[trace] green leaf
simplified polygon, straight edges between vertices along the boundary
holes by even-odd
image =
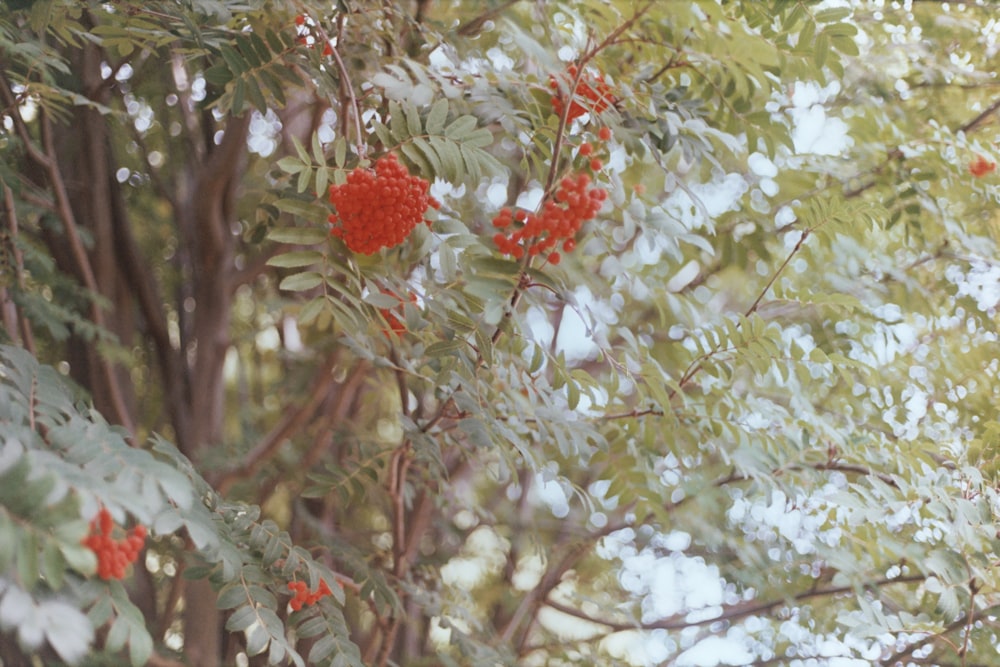
[[[427,142],[423,138],[418,138],[409,143],[404,143],[399,146],[399,149],[403,154],[416,168],[419,173],[430,175],[440,171],[437,167],[436,155]],[[434,159],[429,159],[431,155]]]
[[[101,627],[110,620],[113,614],[113,606],[110,597],[101,595],[87,613],[87,616],[93,627],[97,628]]]
[[[217,605],[219,609],[227,609],[234,608],[242,604],[247,604],[247,596],[242,586],[238,584],[235,584],[223,589],[218,598]]]
[[[852,12],[851,8],[843,7],[822,9],[814,13],[814,21],[821,23],[833,23],[842,21],[850,16]]]
[[[381,144],[386,148],[390,148],[396,145],[391,133],[387,126],[382,123],[377,121],[373,121],[373,129]]]
[[[465,115],[456,119],[445,128],[445,135],[449,138],[461,141],[472,133],[477,128],[477,119],[473,116]]]
[[[307,325],[312,323],[317,317],[323,309],[325,301],[322,297],[318,297],[311,300],[304,305],[299,312],[297,320],[302,325]]]
[[[305,169],[309,169],[309,166],[302,163],[302,161],[293,156],[286,156],[278,160],[277,165],[283,172],[290,174],[297,174]]]
[[[222,56],[230,70],[237,75],[244,73],[248,70],[247,64],[237,51],[227,44],[223,43],[219,48]]]
[[[494,144],[494,137],[492,132],[487,128],[478,128],[461,139],[462,146],[476,148],[480,148]]]
[[[270,258],[267,262],[267,265],[284,268],[293,268],[307,266],[323,262],[325,257],[321,252],[309,250],[303,251],[295,251],[281,254]]]
[[[817,67],[822,69],[826,63],[829,55],[829,40],[825,33],[819,33],[814,41],[814,61]]]
[[[247,80],[247,91],[251,101],[255,108],[262,113],[267,111],[268,106],[260,87],[259,82],[255,79],[252,78]]]
[[[329,210],[320,205],[300,199],[290,199],[286,198],[275,201],[274,206],[283,212],[288,213],[312,222],[322,224],[324,228],[314,227],[312,229],[324,233],[324,238],[328,233],[328,229],[324,227],[329,217]]]
[[[305,193],[309,188],[309,186],[312,179],[312,168],[308,168],[299,173],[297,185],[297,189],[299,193]]]
[[[237,79],[234,83],[231,107],[232,113],[235,115],[240,115],[244,108],[246,93],[246,82],[242,79]]]
[[[16,545],[16,561],[17,571],[21,584],[30,588],[38,581],[40,575],[39,566],[39,550],[36,533],[32,532],[24,532]]]
[[[0,504],[0,571],[7,571],[15,555],[15,548],[20,540],[19,535],[20,531],[15,529],[15,527],[4,507]]]
[[[292,143],[297,155],[303,164],[311,164],[311,157],[303,144],[294,134],[292,137]]]
[[[399,103],[395,101],[389,101],[389,127],[392,138],[397,144],[407,140],[411,136],[407,130],[407,127],[405,115]]]
[[[248,655],[253,656],[262,653],[267,647],[271,638],[266,628],[259,624],[250,627],[246,632],[246,651]]]
[[[60,545],[50,540],[46,540],[43,549],[41,565],[41,574],[46,580],[49,586],[57,591],[62,588],[65,574],[66,562],[60,549]]]
[[[464,341],[453,339],[454,340],[436,342],[427,347],[426,353],[430,358],[439,357],[450,356],[468,346]]]
[[[203,75],[207,83],[220,88],[224,87],[233,79],[231,69],[220,63],[204,71]]]
[[[249,627],[257,621],[257,613],[253,607],[248,604],[237,609],[228,619],[225,626],[227,630],[235,632],[242,631]]]
[[[148,663],[153,651],[153,642],[151,636],[142,628],[133,628],[129,640],[129,655],[131,664],[135,667],[142,667]]]
[[[130,624],[128,619],[122,616],[118,616],[111,626],[105,640],[105,647],[107,651],[115,653],[123,649],[130,633]]]
[[[408,132],[410,137],[419,135],[423,133],[422,123],[418,112],[415,106],[411,104],[405,104],[403,108],[406,118]]]
[[[337,647],[338,643],[336,635],[326,634],[315,643],[310,650],[308,658],[310,662],[319,662],[324,660],[330,656]]]
[[[237,33],[234,37],[235,41],[240,53],[252,69],[262,67],[263,61],[254,49],[249,39],[246,34]]]
[[[318,132],[313,132],[311,139],[312,156],[315,160],[315,164],[322,165],[326,163],[326,159],[325,152],[320,141]]]
[[[449,108],[448,102],[446,98],[439,98],[431,107],[428,113],[425,123],[426,134],[433,135],[439,134],[444,130]]]
[[[337,138],[334,144],[334,159],[335,163],[338,168],[344,168],[346,162],[347,142],[345,138],[342,136]]]
[[[328,168],[321,166],[316,169],[316,190],[317,196],[322,196],[328,192]]]
[[[460,149],[453,143],[437,137],[432,137],[427,141],[439,158],[440,170],[445,178],[452,181],[459,181],[464,177],[463,160]]]
[[[302,272],[285,277],[279,285],[279,289],[286,291],[303,291],[313,289],[324,283],[323,277],[320,273],[314,272]]]

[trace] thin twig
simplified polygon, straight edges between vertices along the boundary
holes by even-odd
[[[24,274],[23,255],[17,244],[19,229],[12,190],[7,184],[3,183],[4,210],[9,234],[9,240],[14,261],[15,280],[19,290],[23,293],[25,288],[24,283]],[[36,347],[31,324],[26,315],[15,304],[17,321],[22,343],[26,350],[34,356],[36,355]]]
[[[812,229],[806,229],[802,233],[796,244],[779,267],[772,275],[753,303],[744,314],[744,317],[748,317],[757,311],[760,303],[795,255],[799,252],[806,240],[812,232]]]
[[[977,128],[986,121],[987,118],[999,110],[1000,110],[1000,98],[998,98],[984,110],[975,117],[969,121],[956,128],[956,133],[960,132],[967,133]]]
[[[579,610],[550,599],[545,601],[545,605],[593,623],[605,626],[614,631],[622,631],[639,629],[648,630],[679,630],[770,613],[793,602],[797,602],[822,597],[832,597],[856,592],[859,588],[849,585],[803,591],[790,598],[781,598],[764,602],[750,601],[731,606],[714,617],[690,620],[690,612],[679,613],[652,623],[643,623],[639,621],[623,622],[592,617]],[[859,587],[864,590],[878,589],[895,584],[919,583],[925,580],[925,575],[910,575],[905,577],[885,578],[863,584]]]
[[[337,17],[338,29],[338,37],[336,45],[331,48],[331,52],[340,73],[341,87],[347,94],[352,113],[356,138],[356,144],[359,157],[363,159],[366,153],[366,144],[362,127],[360,107],[352,85],[349,73],[339,52],[341,46],[345,16],[341,14]],[[328,45],[331,39],[317,22],[318,32]]]

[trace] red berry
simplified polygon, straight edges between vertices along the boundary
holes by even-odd
[[[611,139],[612,135],[612,132],[610,128],[606,126],[601,127],[598,133],[599,138],[603,141],[607,141]]]
[[[332,235],[342,239],[351,251],[370,255],[383,248],[392,247],[401,243],[423,219],[427,209],[438,203],[427,194],[429,187],[428,181],[409,174],[393,155],[387,155],[376,162],[374,170],[358,168],[349,173],[345,184],[330,186],[329,197],[337,212],[330,217]]]
[[[974,176],[978,178],[992,172],[996,169],[996,163],[981,155],[977,155],[975,160],[968,167],[969,172]]]
[[[294,20],[296,25],[301,26],[305,23],[305,16],[300,14],[296,16]]]
[[[107,509],[103,508],[99,511],[98,518],[98,523],[100,530],[100,532],[106,535],[110,535],[113,530],[113,520],[110,513]]]
[[[595,158],[590,161],[590,166],[591,170],[596,171],[600,171],[603,167],[603,162],[599,159]]]
[[[593,146],[589,143],[585,143],[580,146],[579,151],[580,155],[585,157],[591,155],[593,151]]]

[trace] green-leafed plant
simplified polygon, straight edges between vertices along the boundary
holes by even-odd
[[[0,664],[222,665],[989,664],[996,659],[1000,548],[997,526],[997,225],[997,29],[988,3],[607,0],[602,2],[211,0],[107,3],[45,0],[0,4],[0,424]]]

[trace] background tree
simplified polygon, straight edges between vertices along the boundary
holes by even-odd
[[[615,2],[78,2],[47,0],[0,9],[4,347],[0,356],[0,659],[6,664],[279,664],[776,664],[811,658],[833,664],[988,664],[994,657],[997,595],[995,321],[1000,273],[996,266],[996,26],[987,3]]]

